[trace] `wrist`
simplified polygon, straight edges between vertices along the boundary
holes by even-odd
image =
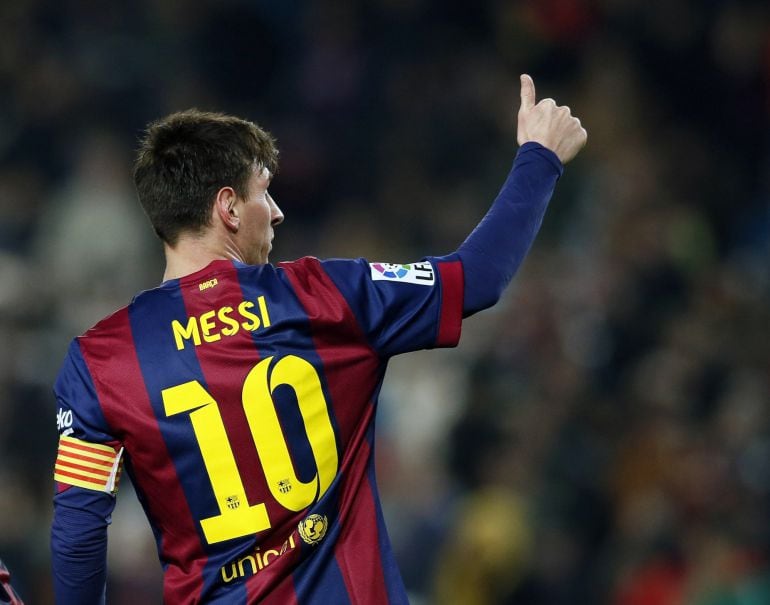
[[[556,153],[542,144],[536,141],[527,141],[520,146],[515,159],[518,160],[524,156],[536,155],[547,161],[557,172],[560,177],[563,174],[564,166]]]

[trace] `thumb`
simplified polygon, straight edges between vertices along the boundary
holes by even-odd
[[[535,86],[532,78],[527,74],[522,74],[520,77],[521,90],[520,94],[521,98],[521,103],[520,110],[525,110],[534,107],[536,98]]]

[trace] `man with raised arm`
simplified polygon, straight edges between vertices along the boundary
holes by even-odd
[[[134,173],[139,199],[164,247],[167,264],[162,285],[143,293],[72,342],[55,386],[60,441],[55,467],[56,490],[51,538],[55,593],[60,605],[85,605],[104,602],[107,531],[123,467],[131,477],[154,533],[164,574],[165,603],[396,604],[408,602],[386,533],[374,475],[374,422],[378,395],[390,356],[424,348],[456,346],[462,318],[495,304],[531,246],[562,168],[586,143],[586,132],[568,110],[549,99],[536,102],[534,82],[523,74],[518,122],[519,150],[508,177],[486,216],[454,253],[408,264],[308,258],[273,265],[267,262],[275,227],[285,218],[268,191],[279,156],[271,136],[255,124],[235,117],[193,110],[172,114],[149,126],[138,153]]]

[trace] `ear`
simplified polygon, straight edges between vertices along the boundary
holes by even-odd
[[[237,205],[237,195],[232,187],[227,186],[220,189],[217,193],[214,206],[214,216],[220,220],[229,231],[237,232],[239,227],[240,221],[239,211]]]

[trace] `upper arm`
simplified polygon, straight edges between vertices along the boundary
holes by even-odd
[[[59,443],[54,473],[58,495],[74,486],[82,489],[100,492],[113,496],[117,490],[123,463],[123,446],[111,432],[102,413],[91,374],[81,355],[77,341],[73,341],[54,387],[57,404],[56,421],[59,434]]]
[[[455,346],[459,340],[463,298],[463,275],[460,260],[454,257],[441,258],[427,258],[419,262],[406,264],[370,263],[363,259],[351,260],[330,260],[322,262],[323,268],[349,305],[374,350],[386,357],[404,352],[426,348]]]

